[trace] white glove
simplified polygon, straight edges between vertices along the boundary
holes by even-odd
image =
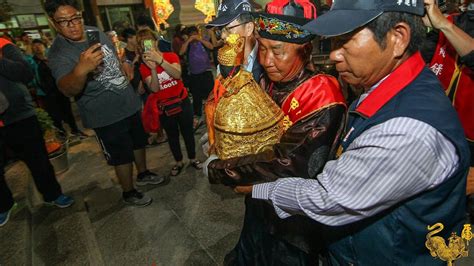
[[[203,153],[207,156],[205,157],[209,157],[209,142],[208,133],[205,133],[199,140],[199,142],[201,146]]]
[[[213,154],[211,154],[203,164],[203,172],[206,177],[208,177],[208,166],[213,160],[217,160],[218,159],[217,155]]]

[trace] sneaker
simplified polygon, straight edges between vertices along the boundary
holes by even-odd
[[[136,183],[138,186],[142,186],[150,184],[155,185],[162,183],[165,180],[164,177],[161,177],[154,173],[149,171],[150,170],[146,170],[146,171],[137,175]]]
[[[74,199],[71,197],[61,194],[56,200],[48,202],[44,202],[48,205],[53,205],[60,208],[66,208],[70,206],[74,203]]]
[[[15,202],[14,204],[8,211],[1,213],[0,214],[0,227],[4,226],[9,220],[12,210],[16,207],[17,204]]]
[[[126,204],[135,205],[133,206],[143,207],[147,206],[152,203],[152,198],[136,190],[133,190],[129,192],[123,192],[123,200]]]

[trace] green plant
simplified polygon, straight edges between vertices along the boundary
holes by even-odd
[[[60,137],[59,137],[57,128],[54,127],[54,124],[52,119],[49,115],[44,109],[40,108],[36,108],[36,112],[38,121],[43,132],[43,137],[45,141],[45,145],[49,156],[53,157],[63,152],[66,148],[65,144],[66,140]]]
[[[54,124],[52,119],[49,115],[44,109],[40,108],[36,108],[37,118],[43,131],[43,132],[47,132],[49,130],[53,130],[54,128]]]

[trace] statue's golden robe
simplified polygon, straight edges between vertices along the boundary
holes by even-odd
[[[216,85],[208,100],[205,108],[207,119],[209,139],[211,147],[220,159],[227,159],[251,154],[255,154],[268,149],[272,149],[273,144],[278,143],[285,130],[283,124],[284,114],[275,102],[260,87],[253,78],[252,74],[244,70],[240,70],[235,74],[223,79],[222,75],[216,81]],[[224,50],[228,59],[229,51],[235,53],[235,46],[233,51],[228,47],[223,47],[219,52],[219,59],[224,58]]]

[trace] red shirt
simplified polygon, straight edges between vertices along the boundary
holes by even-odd
[[[158,78],[160,85],[160,89],[156,93],[161,95],[157,97],[161,99],[166,99],[171,97],[180,96],[185,99],[186,93],[181,92],[186,91],[183,83],[181,79],[176,79],[174,78],[166,72],[164,70],[161,66],[157,64],[156,69]],[[180,64],[179,58],[177,54],[172,52],[164,52],[162,54],[164,60],[171,64],[175,63]],[[143,63],[142,63],[139,70],[143,80],[151,76],[151,69]]]

